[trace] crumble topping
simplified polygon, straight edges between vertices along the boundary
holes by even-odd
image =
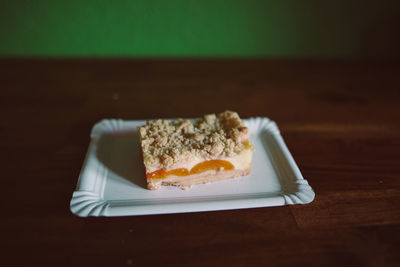
[[[226,156],[234,156],[249,147],[253,148],[252,144],[248,139],[249,131],[237,113],[232,111],[226,111],[219,114],[209,114],[199,119],[193,121],[180,119],[176,120],[155,120],[147,121],[145,125],[139,128],[139,133],[143,155],[144,163],[148,172],[154,171],[160,169],[167,169],[177,164],[190,161],[197,156],[208,160]]]

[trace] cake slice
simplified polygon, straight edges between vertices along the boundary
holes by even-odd
[[[248,129],[237,113],[232,111],[226,111],[217,115],[213,114],[206,115],[202,118],[192,120],[159,120],[147,121],[146,125],[139,128],[139,133],[148,189],[155,190],[162,185],[169,185],[187,188],[197,184],[202,184],[241,176],[250,175],[252,156],[254,147],[249,138],[249,133]]]

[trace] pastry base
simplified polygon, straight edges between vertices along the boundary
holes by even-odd
[[[156,190],[160,188],[160,186],[176,186],[182,189],[187,189],[194,185],[211,183],[217,181],[225,180],[238,177],[243,176],[249,175],[251,170],[249,166],[249,168],[240,170],[218,171],[213,170],[204,172],[199,174],[190,175],[182,177],[183,176],[175,176],[171,175],[163,179],[147,179],[147,188],[151,190]]]

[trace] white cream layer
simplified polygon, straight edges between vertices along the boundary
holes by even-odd
[[[242,152],[237,155],[230,157],[224,157],[218,158],[206,159],[199,157],[193,158],[191,161],[186,163],[173,166],[171,168],[166,170],[167,171],[177,169],[184,168],[190,171],[194,166],[202,162],[209,160],[222,160],[230,162],[234,167],[235,170],[239,170],[248,169],[251,165],[253,150],[254,149],[249,148],[242,151]]]

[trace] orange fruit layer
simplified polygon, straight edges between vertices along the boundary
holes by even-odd
[[[181,176],[187,176],[193,174],[198,174],[206,171],[213,170],[219,170],[221,169],[225,171],[234,169],[234,167],[230,162],[223,160],[209,160],[197,164],[189,171],[185,168],[181,168],[168,171],[166,171],[162,169],[149,173],[146,174],[146,178],[155,179],[163,179],[170,175]]]

